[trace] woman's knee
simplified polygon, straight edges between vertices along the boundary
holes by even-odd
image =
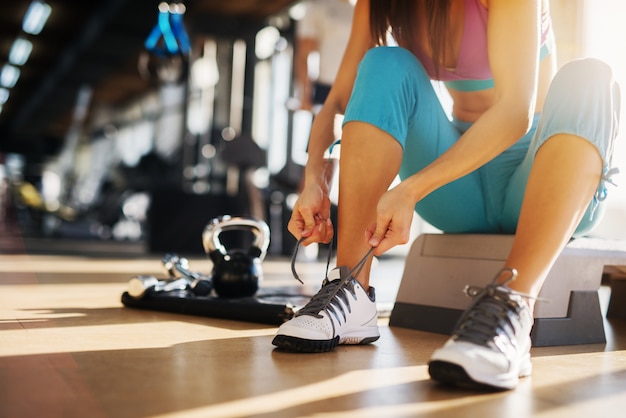
[[[378,47],[374,47],[367,51],[362,60],[361,65],[379,65],[383,67],[391,67],[392,73],[395,73],[396,67],[404,68],[405,67],[411,67],[419,63],[416,58],[411,52],[406,49],[401,47],[385,46]]]
[[[586,139],[595,145],[603,158],[605,165],[610,161],[618,131],[620,112],[620,88],[614,78],[611,67],[598,59],[586,58],[572,61],[561,68],[552,82],[549,93],[544,106],[540,123],[537,134],[539,141],[535,144],[537,148],[550,137],[560,133],[566,133],[576,135]]]
[[[590,83],[595,84],[599,83],[603,85],[612,82],[614,78],[612,69],[608,64],[601,60],[596,58],[579,58],[571,61],[563,65],[557,73],[553,82],[559,82],[560,79],[565,79],[569,83],[573,82],[577,85],[586,84]]]
[[[412,53],[406,49],[401,47],[394,47],[383,46],[370,49],[363,58],[359,66],[359,74],[368,76],[364,77],[369,80],[374,80],[390,85],[397,82],[402,83],[408,78],[429,82],[429,79],[423,67]]]
[[[423,98],[418,100],[427,85],[432,90],[430,82],[421,65],[412,53],[405,49],[398,47],[377,47],[368,51],[360,63],[352,94],[345,113],[344,124],[354,120],[368,123],[390,134],[404,147],[410,119],[414,117],[419,102],[427,102]],[[425,74],[420,77],[420,72]]]
[[[620,100],[620,89],[614,77],[612,68],[604,62],[595,58],[582,58],[568,62],[559,70],[552,81],[547,101],[557,100],[561,106],[571,106],[591,104],[600,111],[619,112]]]

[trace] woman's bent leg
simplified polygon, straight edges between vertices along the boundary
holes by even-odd
[[[345,117],[340,161],[338,247],[338,265],[354,266],[369,249],[363,232],[376,220],[376,204],[398,173],[402,180],[422,169],[449,148],[461,134],[448,118],[428,76],[413,54],[403,48],[391,47],[379,47],[369,51],[361,64],[351,99]],[[419,214],[445,232],[484,231],[486,225],[481,183],[477,173],[472,173],[434,192],[416,207]],[[369,263],[359,276],[359,280],[367,286],[369,278]]]
[[[506,262],[506,267],[516,269],[518,273],[517,279],[509,284],[511,289],[537,296],[545,279],[558,255],[573,235],[597,189],[602,173],[602,159],[594,146],[586,139],[568,134],[557,134],[544,144],[537,153],[528,181],[512,250]]]
[[[443,118],[444,122],[449,125],[427,75],[415,57],[405,49],[393,47],[379,47],[369,51],[361,62],[352,95],[345,115],[341,143],[337,237],[337,265],[353,268],[369,250],[364,231],[376,220],[376,206],[383,193],[387,191],[401,167],[404,148],[415,139],[410,136],[412,123],[418,117],[426,117],[423,112],[440,112],[436,115]],[[370,258],[357,278],[367,289],[369,284]],[[434,143],[435,139],[428,137]]]
[[[558,255],[577,229],[591,224],[598,198],[604,196],[603,173],[608,172],[619,112],[619,88],[612,82],[611,71],[607,66],[596,60],[582,60],[564,67],[554,79],[543,110],[543,114],[525,160],[512,178],[505,206],[505,214],[510,216],[508,226],[516,225],[517,229],[512,249],[503,270],[493,283],[480,290],[474,288],[467,293],[475,297],[470,307],[463,315],[452,336],[444,346],[434,352],[429,365],[429,372],[434,379],[447,383],[504,389],[515,388],[520,377],[529,375],[532,368],[530,357],[533,301]]]
[[[376,218],[376,208],[379,199],[387,190],[397,174],[402,158],[402,146],[387,133],[369,124],[362,122],[352,122],[345,125],[343,132],[342,146],[340,164],[338,217],[337,236],[337,265],[354,267],[366,253],[370,247],[365,238],[365,230]],[[369,285],[370,259],[357,278],[366,289]]]
[[[614,140],[616,136],[619,116],[619,87],[613,82],[610,68],[602,62],[592,59],[570,62],[558,73],[551,87],[540,123],[526,159],[512,179],[507,204],[508,216],[519,213],[514,244],[506,263],[507,267],[516,269],[519,277],[509,285],[513,289],[536,296],[555,260],[572,236],[589,231],[599,220],[601,211],[598,206],[605,187],[603,176],[610,166]]]

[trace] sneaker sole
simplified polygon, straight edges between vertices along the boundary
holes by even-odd
[[[340,337],[338,336],[330,340],[311,340],[285,335],[276,335],[271,343],[281,349],[298,352],[315,353],[329,352],[334,349],[338,344],[339,346]],[[353,344],[362,345],[369,344],[379,339],[377,335],[376,337],[366,337]]]
[[[502,391],[512,389],[508,387],[499,387],[476,381],[470,377],[464,368],[456,364],[443,361],[433,361],[429,363],[429,373],[432,379],[446,385],[484,391]]]

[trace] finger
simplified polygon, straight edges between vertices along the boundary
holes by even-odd
[[[374,256],[381,256],[396,245],[391,239],[387,238],[383,238],[380,242],[375,248],[373,252]]]
[[[380,216],[372,233],[370,228],[371,235],[368,242],[372,247],[378,247],[385,236],[388,230],[389,220],[381,217]]]
[[[302,237],[309,237],[313,232],[317,222],[314,215],[311,210],[307,209],[303,209],[300,213],[304,224],[301,234]]]
[[[382,239],[377,247],[375,248],[374,253],[375,256],[379,256],[390,250],[392,248],[398,245],[407,243],[409,238],[408,231],[403,229],[397,230],[397,227],[390,226],[385,235]]]
[[[329,217],[319,225],[320,237],[320,242],[327,244],[331,241],[334,235],[334,231],[332,223],[332,222]]]
[[[312,243],[328,243],[332,238],[334,234],[332,223],[328,218],[328,220],[320,221],[316,224],[315,228],[312,230],[311,235],[302,241],[302,245],[308,245]]]
[[[304,222],[301,218],[297,218],[293,215],[292,217],[288,223],[287,227],[289,232],[299,241],[302,236],[302,232],[304,228]]]
[[[376,222],[369,226],[371,227],[366,228],[365,233],[364,232],[366,242],[368,242],[368,244],[370,240],[374,234],[376,227]]]

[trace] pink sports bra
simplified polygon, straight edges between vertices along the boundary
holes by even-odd
[[[489,66],[487,50],[487,20],[488,10],[477,0],[465,0],[465,17],[464,26],[456,70],[451,70],[441,67],[438,79],[445,82],[447,86],[460,91],[475,91],[493,87],[493,77]],[[541,59],[548,55],[549,49],[546,41],[551,30],[551,21],[548,13],[542,13],[542,36]],[[435,80],[435,67],[433,61],[421,50],[417,50],[416,55],[431,78]]]

